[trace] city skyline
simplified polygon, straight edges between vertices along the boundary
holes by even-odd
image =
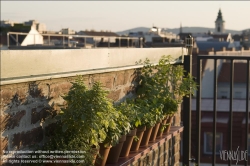
[[[123,1],[119,2],[111,1],[75,1],[71,2],[67,1],[54,1],[50,2],[46,1],[1,1],[1,20],[9,20],[17,22],[23,22],[29,20],[37,20],[38,22],[46,24],[47,30],[53,30],[58,31],[64,28],[69,28],[78,31],[88,29],[93,29],[98,31],[103,30],[108,30],[116,32],[138,27],[150,27],[153,25],[163,28],[179,28],[181,23],[183,27],[202,27],[215,28],[215,21],[220,7],[225,21],[225,29],[242,30],[250,28],[250,23],[244,18],[250,15],[250,10],[248,9],[250,5],[250,1],[212,1],[208,2],[190,1],[132,1]]]

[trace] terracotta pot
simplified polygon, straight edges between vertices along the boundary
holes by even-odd
[[[163,127],[164,127],[167,121],[168,116],[167,118],[166,116],[165,120],[164,118],[160,124],[159,129],[157,135],[157,137],[162,137],[164,131]]]
[[[133,141],[134,137],[136,134],[137,129],[133,129],[135,130],[131,130],[128,134],[127,133],[126,140],[123,145],[120,155],[120,157],[127,157],[129,154]]]
[[[137,141],[133,140],[133,141],[130,151],[138,151],[140,144],[142,140],[143,135],[146,129],[146,127],[144,126],[142,127],[137,128],[136,135],[137,136],[139,140]]]
[[[152,131],[149,141],[155,141],[160,125],[160,122],[159,122],[153,127]]]
[[[142,140],[140,144],[140,146],[147,146],[152,132],[152,130],[154,126],[150,127],[147,127],[143,135]]]
[[[96,158],[99,152],[99,149],[96,148],[92,148],[93,152],[93,162],[91,163],[95,164]]]
[[[124,143],[126,140],[126,135],[124,135],[119,139],[119,143],[111,148],[107,159],[107,163],[112,163],[110,164],[118,162],[119,157]]]
[[[169,116],[166,123],[167,125],[164,131],[164,133],[168,134],[170,130],[170,129],[173,119],[174,116]]]
[[[106,164],[107,159],[111,146],[105,147],[103,143],[100,144],[100,149],[99,153],[101,157],[102,158],[98,157],[97,157],[95,162],[95,166],[105,166]]]

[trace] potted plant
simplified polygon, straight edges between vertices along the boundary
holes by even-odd
[[[43,149],[41,150],[58,151],[82,151],[81,156],[83,156],[83,158],[79,159],[85,162],[81,164],[92,166],[94,165],[95,159],[98,153],[98,149],[94,148],[93,148],[87,143],[86,143],[82,133],[78,133],[77,130],[69,130],[63,131],[62,128],[62,121],[58,121],[54,124],[54,128],[53,133],[51,130],[51,133],[47,132],[46,131],[46,135],[50,135],[51,136],[47,138],[47,142],[42,146],[44,147],[37,149],[39,150]],[[59,163],[54,163],[52,164],[46,164],[46,166],[54,165],[52,166],[63,165]],[[58,158],[56,159],[52,159],[55,160],[70,160],[66,158]],[[64,155],[66,154],[58,153],[59,154],[54,153],[53,155]],[[73,165],[78,165],[76,164],[70,164]]]
[[[137,132],[136,134],[138,139],[134,141],[133,141],[131,149],[131,151],[137,151],[139,148],[139,146],[147,146],[151,135],[152,130],[154,126],[159,120],[161,116],[162,105],[157,103],[152,103],[151,100],[147,100],[146,98],[141,98],[137,96],[134,100],[132,100],[135,107],[140,114],[141,118],[140,125],[141,126],[137,128]]]
[[[111,135],[115,132],[110,131],[116,131],[119,129],[116,123],[117,118],[119,117],[119,113],[115,110],[111,101],[107,97],[107,91],[103,90],[100,83],[96,82],[88,89],[84,84],[83,78],[79,75],[74,83],[73,81],[71,89],[70,90],[67,95],[63,97],[66,100],[67,104],[66,108],[62,109],[62,110],[56,118],[58,119],[58,123],[60,123],[59,130],[55,130],[55,136],[50,139],[48,143],[49,147],[57,150],[63,148],[66,150],[72,149],[73,150],[78,150],[86,151],[85,155],[86,161],[85,165],[93,165],[95,156],[98,151],[100,143],[107,145],[107,143],[111,144],[119,139],[119,135]]]
[[[142,124],[146,126],[146,129],[143,135],[143,137],[141,141],[140,146],[147,146],[151,136],[154,126],[159,122],[161,118],[163,105],[159,103],[155,102],[155,103],[150,100],[143,98],[138,98],[136,101],[136,103],[142,112],[143,113]]]
[[[116,131],[112,130],[112,134],[111,134],[114,138],[110,141],[113,146],[112,147],[110,150],[107,160],[107,163],[116,163],[118,161],[123,145],[126,140],[126,135],[129,133],[131,125],[130,125],[128,117],[125,115],[119,110],[116,111],[119,113],[119,117],[116,119],[117,129]],[[119,137],[118,142],[116,136],[118,136],[119,134]],[[110,136],[106,137],[109,138],[109,137]]]
[[[159,120],[161,116],[162,105],[159,105],[157,106],[158,103],[151,103],[151,101],[146,99],[136,98],[137,99],[133,100],[134,107],[137,111],[135,112],[139,113],[140,117],[140,125],[137,129],[137,136],[138,140],[137,141],[133,141],[131,149],[131,151],[137,151],[139,148],[139,146],[147,146],[150,138],[153,127]]]
[[[162,125],[162,128],[160,130],[161,133],[168,133],[170,130],[171,125],[174,115],[178,110],[178,105],[181,103],[178,103],[178,101],[171,97],[168,97],[166,100],[165,104],[164,105],[164,111],[167,116],[167,117],[164,121]]]
[[[196,84],[193,80],[193,78],[190,74],[186,77],[184,77],[184,71],[182,66],[178,65],[171,65],[171,56],[162,56],[157,65],[151,64],[148,58],[143,62],[138,62],[144,65],[141,71],[140,77],[140,81],[138,93],[138,97],[142,99],[146,99],[151,101],[154,105],[156,103],[160,103],[164,105],[162,112],[160,115],[161,126],[159,132],[155,126],[156,130],[152,136],[151,140],[155,140],[155,132],[158,132],[158,135],[162,135],[162,132],[166,126],[165,123],[170,124],[174,114],[178,110],[178,106],[182,101],[183,96],[187,95],[191,92],[192,94],[196,88]],[[159,120],[158,123],[159,125]]]
[[[197,87],[196,83],[190,74],[189,72],[187,76],[185,76],[183,67],[179,65],[170,65],[170,58],[169,56],[165,57],[165,56],[161,58],[169,65],[170,71],[168,75],[168,81],[171,87],[169,94],[164,100],[165,100],[164,105],[164,112],[168,115],[166,132],[169,132],[170,127],[174,115],[178,110],[179,105],[182,103],[182,100],[184,96],[188,96],[190,93],[193,94]]]
[[[142,64],[144,65],[141,71],[139,79],[140,79],[137,94],[137,100],[141,100],[143,102],[138,102],[144,106],[141,107],[144,107],[151,113],[147,115],[151,114],[151,118],[150,118],[153,123],[154,124],[147,124],[147,129],[144,133],[148,134],[149,138],[145,137],[141,144],[143,145],[147,145],[148,144],[148,140],[153,141],[156,139],[156,136],[159,129],[160,123],[163,118],[163,111],[162,113],[163,103],[159,100],[161,99],[162,91],[167,91],[165,90],[169,88],[166,85],[166,89],[163,89],[164,86],[158,82],[162,82],[161,78],[159,74],[156,66],[150,63],[150,62],[147,58]]]
[[[140,113],[138,108],[137,110],[135,103],[134,105],[133,100],[130,100],[128,99],[124,102],[122,102],[117,105],[116,104],[116,109],[119,111],[128,118],[130,125],[130,132],[126,135],[126,139],[123,145],[120,155],[120,157],[127,157],[129,154],[132,144],[133,140],[136,139],[136,135],[137,129],[141,124],[141,120],[142,116],[141,111]],[[139,134],[142,132],[138,132]],[[141,130],[144,131],[145,129]],[[137,130],[140,131],[140,130],[141,129]],[[139,136],[140,138],[140,135]]]

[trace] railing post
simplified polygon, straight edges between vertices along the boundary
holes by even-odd
[[[246,92],[246,113],[245,117],[246,115],[245,128],[246,126],[245,133],[246,133],[245,138],[245,150],[248,150],[248,141],[249,125],[249,91],[250,75],[249,77],[250,71],[249,60],[247,60],[247,72],[246,72],[247,74],[246,79],[247,77]],[[248,164],[248,156],[245,160],[245,166],[249,165]],[[248,153],[250,153],[249,150]]]
[[[217,77],[218,79],[217,74],[217,59],[214,59],[214,82],[213,97],[214,95],[213,104],[213,150],[212,154],[213,152],[212,161],[212,166],[215,166],[216,164],[216,136],[217,132],[216,128],[217,124],[216,126],[217,120]]]
[[[229,128],[228,132],[229,130],[228,137],[229,137],[228,144],[228,150],[231,151],[232,151],[232,140],[233,124],[233,98],[234,76],[234,59],[231,59],[230,74],[230,96],[229,111],[230,111],[229,114]],[[232,161],[230,160],[228,160],[228,165],[230,166],[232,165]],[[247,102],[247,99],[246,100]]]
[[[201,103],[200,105],[201,99],[201,90],[202,86],[201,81],[202,65],[202,62],[199,56],[197,56],[197,82],[198,88],[197,86],[196,103],[196,135],[196,144],[195,142],[196,149],[195,147],[196,153],[195,157],[196,159],[196,164],[199,165],[200,163],[200,137],[201,127],[200,123],[201,119]]]
[[[189,94],[190,95],[183,97],[183,124],[184,128],[183,135],[183,166],[189,166],[191,149],[191,108],[191,100],[192,102],[191,90]],[[186,39],[186,47],[188,50],[188,55],[184,55],[184,69],[185,71],[184,76],[187,77],[189,73],[192,77],[192,51],[193,43],[193,39],[190,34]]]
[[[189,166],[191,147],[191,111],[191,95],[190,93],[189,97],[184,97],[183,100],[183,124],[184,128],[183,135],[183,166]],[[185,55],[184,58],[184,63],[185,77],[189,76],[188,75],[188,73],[192,73],[192,55]]]

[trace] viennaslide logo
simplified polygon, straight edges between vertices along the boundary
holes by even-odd
[[[220,153],[220,159],[224,161],[233,160],[231,161],[236,161],[236,165],[237,165],[239,161],[247,161],[248,153],[248,151],[247,150],[243,151],[241,151],[243,150],[239,151],[239,146],[238,146],[236,151],[232,150],[228,151],[230,150],[221,150]]]

